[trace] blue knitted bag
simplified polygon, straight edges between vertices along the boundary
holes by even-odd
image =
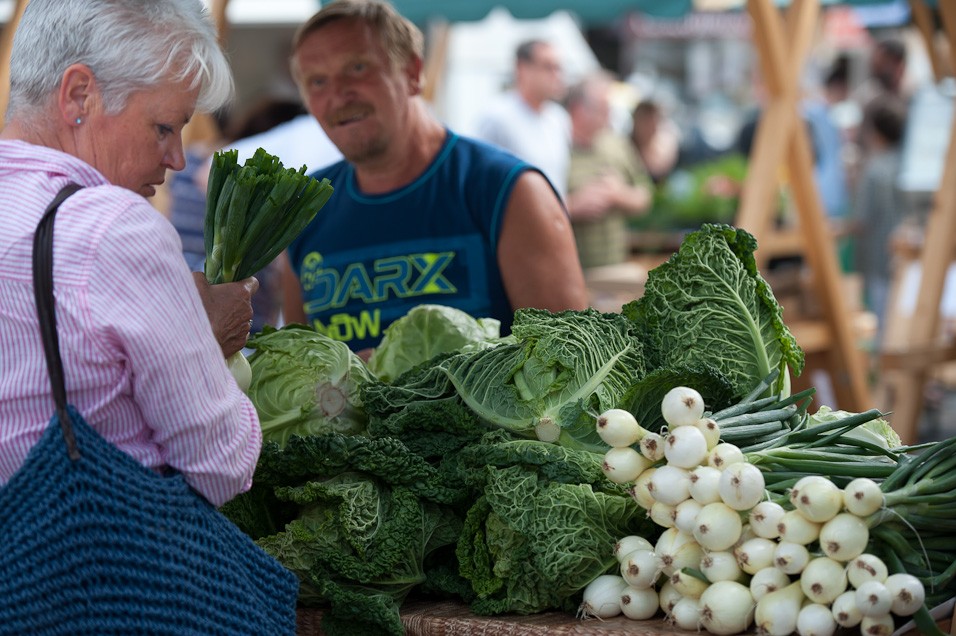
[[[59,203],[75,189],[58,194],[38,228],[34,249],[34,273],[41,326],[57,409],[40,441],[32,448],[23,465],[0,491],[0,635],[160,634],[177,635],[264,635],[295,634],[298,579],[258,546],[192,488],[180,474],[160,475],[145,467],[101,437],[66,400],[53,311],[52,276],[52,220]]]

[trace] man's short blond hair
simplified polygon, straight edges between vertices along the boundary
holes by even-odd
[[[357,19],[371,26],[381,38],[383,47],[394,65],[399,66],[413,58],[424,59],[424,38],[422,32],[410,21],[398,13],[390,3],[379,0],[334,0],[324,6],[306,22],[297,29],[292,42],[293,56],[299,48],[304,38],[313,32],[337,20],[346,19]]]

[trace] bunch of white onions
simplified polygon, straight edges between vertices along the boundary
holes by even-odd
[[[814,475],[798,480],[787,497],[773,500],[765,488],[763,473],[734,445],[721,442],[717,422],[704,416],[704,402],[698,392],[685,386],[671,390],[662,401],[662,414],[669,427],[662,435],[646,432],[628,411],[615,410],[599,416],[598,432],[612,448],[605,455],[604,472],[614,483],[631,483],[632,496],[664,530],[655,546],[640,537],[623,537],[614,548],[622,569],[614,578],[620,607],[609,610],[639,619],[652,617],[659,607],[673,624],[684,629],[704,629],[717,635],[743,632],[755,624],[761,634],[775,635],[828,636],[841,627],[859,626],[862,634],[892,634],[895,616],[909,616],[923,606],[925,595],[920,579],[906,574],[891,574],[879,558],[864,552],[870,536],[866,519],[884,506],[883,492],[873,480],[858,477],[842,489],[825,477]]]

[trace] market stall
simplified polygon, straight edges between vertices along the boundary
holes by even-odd
[[[299,634],[316,634],[333,625],[343,632],[433,634],[683,634],[659,619],[661,607],[681,624],[708,627],[713,633],[749,633],[756,603],[757,621],[766,628],[757,596],[798,589],[788,600],[794,625],[804,597],[849,628],[855,609],[885,634],[897,617],[917,616],[921,632],[937,618],[948,630],[952,607],[940,603],[953,595],[954,440],[918,449],[905,448],[869,400],[847,315],[832,243],[813,182],[809,144],[796,118],[797,78],[820,7],[818,0],[795,0],[783,18],[770,0],[747,0],[772,99],[760,125],[737,228],[706,226],[688,236],[672,259],[647,272],[646,292],[616,313],[517,311],[512,340],[501,340],[491,326],[463,313],[416,307],[364,362],[341,342],[296,325],[266,330],[253,339],[248,393],[260,416],[265,441],[252,488],[222,507],[225,515],[300,578]],[[799,238],[824,299],[824,350],[833,350],[830,368],[845,413],[825,408],[809,412],[814,390],[791,391],[789,379],[805,365],[799,334],[786,326],[773,292],[759,274],[759,242],[772,240],[769,209],[780,166],[788,169],[800,220]],[[653,589],[654,603],[644,617],[620,618],[621,594]],[[866,585],[887,581],[889,570],[918,572],[920,586],[892,591]],[[787,583],[745,586],[741,576],[778,571]],[[723,573],[704,561],[705,552],[731,555]],[[685,598],[701,604],[688,622],[675,609]],[[601,603],[591,585],[606,576],[615,579]],[[821,564],[816,579],[789,581],[812,563]],[[670,604],[657,598],[656,583],[677,591]],[[417,587],[434,600],[402,602]],[[653,577],[635,559],[651,551]],[[846,594],[854,598],[842,613],[830,607]],[[923,601],[944,607],[939,617],[929,616]],[[752,542],[753,559],[737,551]],[[810,497],[810,483],[820,487],[821,497]],[[217,5],[222,32],[225,1]]]
[[[365,364],[337,341],[295,326],[262,334],[253,340],[251,399],[260,413],[265,442],[253,490],[226,505],[224,512],[300,577],[299,633],[345,632],[359,625],[369,633],[589,633],[615,632],[621,622],[607,606],[628,594],[650,594],[653,604],[627,614],[631,633],[677,633],[661,621],[658,603],[688,630],[702,623],[711,633],[746,633],[753,620],[765,625],[772,595],[788,588],[792,619],[805,593],[817,610],[851,625],[866,583],[883,584],[882,569],[909,577],[930,576],[933,583],[903,595],[943,608],[953,592],[953,440],[907,450],[877,410],[845,414],[814,402],[813,391],[790,392],[785,375],[804,364],[771,292],[754,268],[755,241],[745,230],[706,226],[688,236],[672,259],[649,272],[645,294],[616,313],[516,311],[513,340],[501,341],[477,320],[451,308],[420,306],[398,321]],[[894,620],[879,601],[869,619],[882,634]],[[927,635],[928,608],[918,608],[919,631]],[[314,395],[341,396],[317,409]],[[678,605],[687,599],[692,616],[679,618]],[[912,613],[912,603],[897,610],[902,622]],[[766,570],[779,580],[758,581]],[[912,449],[928,454],[914,462]]]

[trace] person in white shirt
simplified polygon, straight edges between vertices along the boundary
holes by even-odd
[[[305,113],[263,132],[240,139],[226,145],[225,149],[234,149],[238,151],[238,158],[241,163],[253,155],[258,148],[263,148],[281,160],[284,166],[298,169],[305,164],[307,174],[331,164],[341,159],[342,155],[329,139],[313,116]]]
[[[542,170],[562,197],[566,196],[571,143],[571,125],[568,113],[559,103],[566,91],[559,54],[555,47],[543,40],[529,40],[517,46],[514,88],[501,95],[483,115],[477,125],[475,137],[510,151],[518,157]]]

